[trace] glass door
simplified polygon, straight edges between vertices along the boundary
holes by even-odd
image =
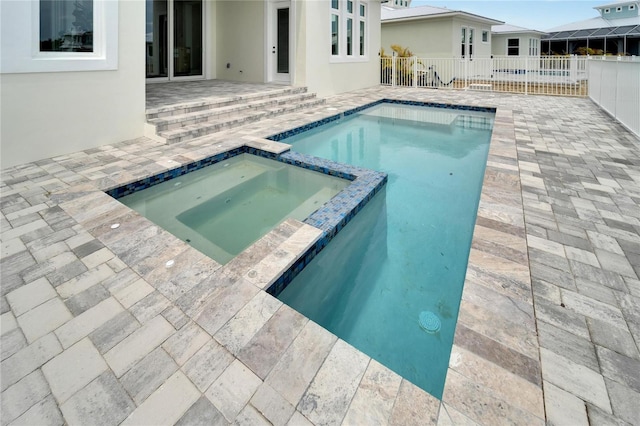
[[[146,78],[151,79],[159,79],[172,80],[178,78],[203,76],[203,0],[146,0]]]
[[[174,0],[174,38],[173,42],[174,52],[174,76],[198,76],[203,75],[202,58],[203,49],[202,12],[202,0]]]
[[[276,43],[277,59],[276,61],[278,74],[289,74],[289,7],[277,8],[276,20],[277,20],[276,28],[277,39]]]
[[[168,0],[146,0],[146,78],[169,77],[168,52]]]
[[[290,37],[292,25],[290,14],[291,8],[291,2],[287,1],[269,2],[269,46],[271,53],[268,59],[269,63],[269,81],[289,83],[291,79],[290,74],[290,60],[292,52],[290,46]]]

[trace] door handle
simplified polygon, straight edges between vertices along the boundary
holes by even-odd
[[[274,45],[272,48],[272,53],[276,54],[274,53],[276,53],[276,48]]]

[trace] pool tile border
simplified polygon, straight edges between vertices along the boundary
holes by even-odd
[[[461,105],[445,103],[415,101],[398,99],[384,98],[373,102],[367,103],[363,105],[349,109],[340,113],[291,129],[267,137],[267,139],[278,142],[320,126],[333,122],[345,117],[355,114],[371,107],[386,103],[393,104],[439,108],[466,111],[488,112],[492,113],[496,113],[496,108],[467,105]]]

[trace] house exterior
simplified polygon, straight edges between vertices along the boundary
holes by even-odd
[[[388,52],[391,45],[397,44],[408,49],[417,56],[428,58],[456,58],[491,57],[492,37],[491,31],[492,25],[504,24],[503,22],[462,11],[430,6],[423,6],[408,8],[399,8],[383,5],[381,14],[382,34],[381,46]]]
[[[49,0],[45,1],[3,1],[0,5],[0,73],[2,118],[1,135],[2,168],[142,136],[145,122],[145,85],[150,82],[180,81],[198,79],[219,79],[243,82],[272,82],[306,87],[322,96],[376,85],[379,81],[380,7],[378,0],[281,1],[201,0]]]
[[[619,1],[594,7],[598,12],[598,16],[590,19],[559,26],[548,30],[546,35],[542,37],[542,51],[552,54],[572,54],[585,52],[602,54],[623,55],[640,55],[640,1]]]
[[[502,25],[496,25],[492,26],[492,55],[497,56],[534,57],[540,56],[540,45],[541,37],[546,33],[539,31],[507,24]]]

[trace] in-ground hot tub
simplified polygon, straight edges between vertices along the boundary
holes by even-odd
[[[288,218],[304,220],[352,182],[348,180],[249,154],[243,153],[211,165],[120,197],[116,196],[118,200],[221,264],[225,264],[284,220]]]

